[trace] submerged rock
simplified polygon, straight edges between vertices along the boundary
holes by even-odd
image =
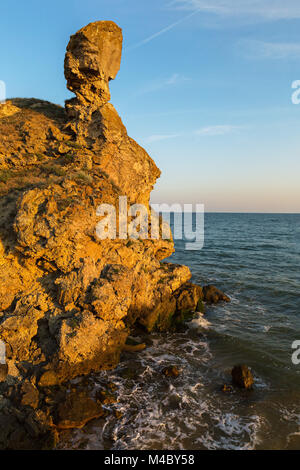
[[[97,391],[96,396],[97,400],[99,400],[102,404],[107,405],[113,404],[117,402],[117,400],[116,396],[106,389],[102,389]]]
[[[231,393],[233,392],[233,388],[232,386],[228,384],[224,384],[221,389],[222,392],[227,393]]]
[[[129,367],[126,367],[126,368],[122,370],[120,374],[122,378],[129,380],[135,380],[137,378],[138,374],[137,370],[133,368]]]
[[[117,410],[114,411],[114,416],[117,417],[115,418],[119,420],[120,419],[123,417],[123,413],[121,411]]]
[[[221,301],[230,302],[230,298],[225,294],[214,286],[212,285],[208,285],[203,287],[203,300],[208,303],[215,304]]]
[[[167,377],[171,377],[175,378],[179,376],[180,374],[180,372],[177,366],[167,366],[169,367],[165,367],[162,371],[163,372],[161,373]]]
[[[254,383],[254,380],[253,375],[251,371],[248,367],[247,365],[238,365],[233,368],[231,373],[232,377],[232,380],[233,384],[240,388],[249,389],[251,389]]]
[[[136,345],[130,344],[125,344],[123,347],[123,351],[126,352],[138,352],[144,350],[146,348],[146,344],[145,343],[141,343],[139,344],[134,344]]]

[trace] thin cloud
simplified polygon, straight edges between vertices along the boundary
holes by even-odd
[[[138,89],[134,95],[137,96],[143,95],[148,93],[152,93],[168,87],[176,86],[190,80],[190,79],[184,76],[177,73],[175,73],[170,76],[166,78],[160,79],[156,79],[148,83],[139,90]]]
[[[166,135],[158,134],[154,134],[156,135],[152,135],[142,140],[146,143],[150,143],[162,141],[179,137],[183,134],[164,134]]]
[[[187,15],[175,22],[171,24],[157,32],[141,41],[126,48],[124,49],[127,51],[133,50],[145,45],[160,36],[171,30],[180,24],[197,14],[199,12],[196,10],[191,13]]]
[[[195,131],[195,135],[202,136],[217,136],[229,134],[235,131],[240,128],[240,126],[226,125],[215,125],[217,126],[212,126],[202,127],[202,128]]]
[[[244,40],[239,42],[239,46],[246,57],[252,59],[300,59],[300,43],[277,43],[267,42],[255,40]]]
[[[175,73],[171,76],[171,77],[166,80],[165,80],[164,84],[167,85],[175,85],[180,84],[186,81],[188,81],[190,80],[186,77],[179,75],[181,74]]]
[[[178,137],[185,138],[196,136],[221,136],[229,134],[234,132],[237,130],[242,128],[241,126],[227,125],[217,125],[213,126],[209,126],[200,128],[201,129],[194,130],[190,132],[169,134],[155,134],[148,137],[142,139],[144,143],[153,143],[165,140],[173,139]]]
[[[300,18],[300,4],[299,0],[174,0],[170,5],[178,9],[199,11],[205,13],[210,13],[221,16],[249,16],[267,20],[296,19]]]
[[[137,43],[125,48],[126,51],[134,50],[147,44],[162,35],[170,31],[177,26],[186,21],[190,18],[199,13],[209,13],[220,16],[227,17],[244,17],[248,19],[252,19],[256,18],[260,20],[271,21],[281,20],[300,19],[300,4],[299,0],[174,0],[169,3],[169,7],[180,11],[192,10],[192,12]]]

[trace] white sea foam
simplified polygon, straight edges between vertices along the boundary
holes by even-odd
[[[218,384],[222,385],[222,371],[214,370],[215,366],[211,366],[212,355],[207,338],[213,325],[201,314],[189,324],[190,329],[183,333],[163,335],[155,334],[151,337],[152,345],[136,355],[125,358],[117,370],[101,373],[95,383],[96,388],[106,381],[114,382],[118,388],[118,403],[105,407],[111,412],[104,422],[96,421],[87,425],[85,429],[74,432],[70,447],[75,448],[97,449],[108,448],[117,450],[148,449],[256,449],[260,444],[260,439],[263,434],[264,418],[251,407],[241,406],[241,396],[237,393],[229,396],[218,391]],[[177,365],[182,372],[175,380],[164,377],[161,372],[162,368],[170,364]],[[123,368],[130,368],[138,374],[132,379],[122,375]],[[261,390],[268,387],[263,380],[255,378],[256,389]],[[117,421],[112,411],[117,409],[123,416]],[[295,439],[295,433],[300,432],[299,427],[292,430],[291,439]],[[296,419],[290,415],[287,419]]]
[[[267,325],[266,325],[262,327],[263,331],[267,333],[268,332],[269,332],[272,327],[273,326]]]
[[[222,413],[221,410],[216,409],[210,414],[214,422],[215,420],[215,426],[210,426],[207,430],[197,441],[204,446],[204,448],[211,450],[254,450],[260,441],[258,434],[260,430],[262,422],[262,418],[256,415],[246,417],[240,416],[233,413]]]
[[[199,328],[208,329],[211,327],[211,323],[205,318],[204,314],[197,312],[197,317],[188,323],[188,326],[191,328]]]

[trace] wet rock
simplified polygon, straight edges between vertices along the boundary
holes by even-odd
[[[199,300],[196,307],[196,312],[198,312],[204,314],[205,312],[205,305],[203,300],[201,299],[199,299]]]
[[[8,374],[8,365],[6,364],[0,364],[0,382],[1,382],[5,381]]]
[[[117,410],[116,411],[115,409],[114,414],[117,420],[118,418],[118,420],[121,419],[123,417],[123,413],[121,411]]]
[[[117,391],[118,388],[116,384],[112,382],[109,382],[107,385],[107,386],[112,392]]]
[[[38,407],[39,401],[39,392],[37,388],[31,383],[27,381],[22,384],[21,388],[21,392],[22,396],[21,403],[24,406],[29,406],[35,409]]]
[[[10,400],[6,398],[2,395],[0,395],[0,412],[4,410],[9,408],[10,402]]]
[[[146,282],[140,284],[140,289],[137,300],[139,305],[142,299],[145,299],[146,294],[148,301],[144,305],[138,321],[142,325],[150,332],[154,330],[166,331],[171,327],[174,316],[177,310],[177,290],[190,279],[191,275],[190,271],[184,266],[178,265],[171,263],[161,263],[160,269],[155,272],[153,270]],[[131,307],[129,311],[134,312],[135,308]]]
[[[253,385],[254,381],[253,375],[251,371],[248,367],[247,365],[238,365],[233,368],[231,373],[232,377],[232,383],[238,387],[241,388],[247,389],[251,389]]]
[[[123,351],[126,352],[138,352],[143,350],[146,348],[146,344],[144,343],[139,343],[138,341],[131,337],[128,337],[124,346],[123,347]]]
[[[30,412],[26,417],[24,423],[25,427],[29,433],[33,438],[37,439],[49,432],[49,428],[52,427],[52,420],[47,413],[40,409],[36,410]]]
[[[65,400],[66,392],[66,388],[62,386],[56,386],[54,387],[44,388],[43,391],[45,398],[44,398],[46,405],[50,407],[55,409],[59,403],[63,402]]]
[[[92,399],[84,392],[70,392],[67,396],[65,401],[58,406],[58,414],[55,423],[58,429],[64,429],[81,428],[88,422],[99,417],[103,416],[102,406],[98,403]]]
[[[28,437],[25,430],[20,424],[17,418],[11,413],[6,414],[2,413],[0,415],[0,449],[3,450],[18,448],[22,448],[22,443],[24,443],[27,448],[31,448],[29,446]]]
[[[177,311],[184,314],[192,311],[196,311],[199,301],[204,299],[202,288],[199,286],[189,282],[187,282],[178,289],[175,294],[176,300],[176,305]]]
[[[51,421],[45,413],[40,410],[33,410],[24,412],[10,404],[1,411],[0,416],[0,450],[26,450],[49,449],[54,447],[57,441],[57,434],[51,425]]]
[[[122,378],[129,380],[133,380],[136,379],[137,375],[138,375],[136,369],[135,369],[128,367],[121,371],[121,374]]]
[[[169,367],[165,367],[162,371],[163,372],[161,373],[167,377],[171,377],[175,378],[179,376],[180,374],[180,372],[177,366],[167,366]]]
[[[208,303],[213,304],[215,304],[221,301],[230,302],[230,298],[221,291],[214,286],[212,285],[208,285],[203,287],[203,300]]]
[[[176,299],[176,311],[173,317],[172,322],[172,327],[175,331],[179,331],[183,330],[188,327],[185,324],[194,319],[196,315],[196,312],[200,312],[204,313],[205,308],[203,301],[203,295],[202,288],[199,286],[189,282],[187,282],[180,287],[174,294],[174,296]]]
[[[231,393],[233,392],[233,388],[232,386],[228,384],[224,384],[221,389],[222,392],[227,393]]]
[[[110,391],[106,390],[98,390],[96,393],[96,399],[100,401],[101,403],[105,405],[109,405],[113,404],[117,402],[117,400],[116,396],[111,393]]]
[[[146,348],[146,344],[145,343],[142,343],[140,344],[133,345],[129,344],[125,344],[123,347],[123,351],[126,352],[139,352],[145,349]]]

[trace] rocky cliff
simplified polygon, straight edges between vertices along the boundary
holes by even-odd
[[[201,288],[188,283],[191,276],[188,267],[160,262],[174,251],[172,239],[114,239],[98,240],[95,231],[98,222],[97,207],[103,203],[119,207],[119,196],[126,196],[128,205],[135,203],[145,204],[150,214],[149,197],[160,171],[145,150],[129,137],[117,112],[110,102],[109,81],[115,78],[120,67],[122,44],[122,30],[112,22],[101,21],[87,25],[70,38],[65,59],[65,75],[68,87],[76,96],[65,103],[65,108],[37,99],[13,99],[0,106],[0,339],[6,344],[6,365],[1,365],[0,404],[0,427],[7,430],[0,433],[0,448],[13,448],[22,440],[24,446],[35,437],[39,437],[39,447],[50,431],[59,426],[56,410],[63,384],[76,377],[116,366],[130,331],[137,323],[147,330],[170,328],[172,318],[188,310],[195,310],[203,295]]]

